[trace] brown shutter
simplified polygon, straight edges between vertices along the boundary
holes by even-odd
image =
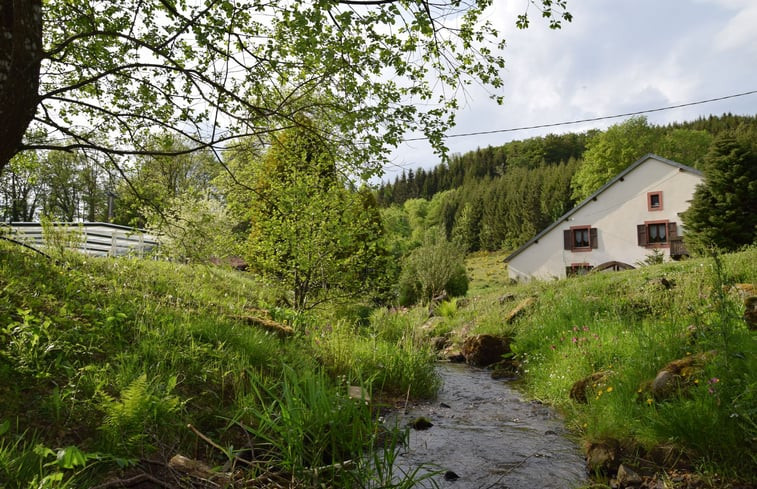
[[[677,238],[677,224],[674,222],[668,222],[667,227],[668,235],[668,239],[669,243],[672,240]]]
[[[641,246],[645,246],[648,244],[647,237],[647,229],[645,224],[640,224],[642,225],[637,225],[637,229],[638,245]]]
[[[592,249],[597,249],[598,247],[598,232],[596,228],[590,228],[590,245]]]
[[[564,230],[564,250],[572,250],[572,242],[573,244],[572,235],[572,231],[570,230]]]

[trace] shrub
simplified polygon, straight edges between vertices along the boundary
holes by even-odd
[[[399,304],[404,305],[410,305],[419,302],[427,302],[444,291],[451,296],[463,296],[468,290],[468,280],[464,263],[464,253],[457,245],[447,240],[442,230],[438,229],[432,229],[427,233],[422,246],[414,250],[405,260],[399,283]]]

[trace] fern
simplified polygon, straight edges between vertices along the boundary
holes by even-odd
[[[157,388],[148,382],[146,374],[142,374],[123,389],[119,401],[104,394],[101,407],[105,414],[101,429],[112,448],[120,451],[129,452],[136,448],[149,448],[148,440],[156,428],[162,424],[170,424],[168,420],[182,407],[178,398],[169,394],[176,384],[176,378],[172,377],[165,386],[164,393],[157,392]]]

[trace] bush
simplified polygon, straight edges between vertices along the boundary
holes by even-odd
[[[464,253],[457,245],[447,240],[443,232],[438,229],[432,229],[427,233],[422,246],[414,250],[405,260],[399,282],[399,295],[398,300],[401,305],[409,305],[419,302],[427,302],[444,291],[451,296],[463,296],[468,290],[468,280],[464,263]]]

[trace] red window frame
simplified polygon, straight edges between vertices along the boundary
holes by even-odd
[[[652,212],[659,211],[663,210],[663,198],[662,191],[655,191],[653,192],[648,192],[647,197],[648,211]],[[657,199],[657,205],[653,205],[653,200]]]
[[[591,243],[591,226],[574,226],[570,228],[571,234],[571,251],[591,251],[592,248]],[[577,240],[576,232],[585,232],[586,245],[577,245],[578,241]]]
[[[651,248],[667,248],[670,246],[671,238],[671,232],[670,225],[668,220],[657,220],[653,221],[645,221],[644,226],[646,230],[646,247]],[[659,231],[661,228],[665,234],[665,240],[660,240],[658,239],[653,241],[651,238],[652,233],[651,229],[654,227]]]

